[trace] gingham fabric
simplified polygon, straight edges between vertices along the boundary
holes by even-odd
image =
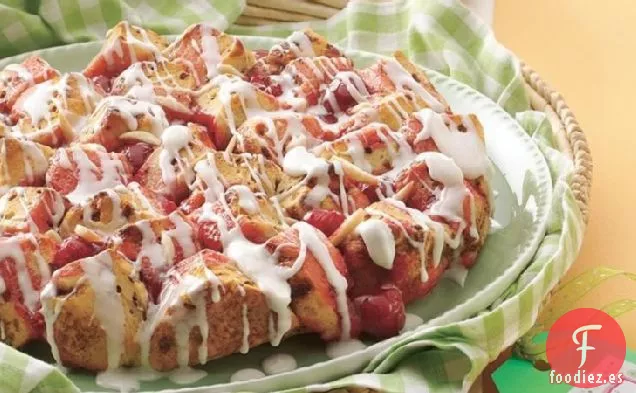
[[[405,51],[415,62],[464,82],[487,95],[516,117],[545,155],[553,178],[553,204],[545,237],[529,266],[497,302],[471,319],[419,332],[397,343],[376,357],[358,374],[320,385],[300,387],[285,392],[325,391],[330,388],[371,388],[387,392],[466,392],[484,367],[504,349],[512,344],[534,324],[542,301],[572,263],[580,248],[584,225],[569,184],[572,163],[556,149],[549,123],[541,113],[531,111],[524,89],[518,60],[498,43],[489,28],[455,0],[403,0],[380,4],[353,0],[346,9],[327,21],[256,27],[231,26],[244,7],[244,1],[219,0],[178,2],[162,1],[155,4],[139,0],[41,0],[32,7],[19,0],[5,1],[0,6],[0,54],[6,56],[42,47],[103,38],[107,28],[123,18],[165,34],[178,34],[189,24],[202,20],[209,21],[233,34],[283,37],[307,24],[342,48],[388,53],[398,49]],[[7,347],[0,346],[0,392],[20,392],[65,393],[77,390],[58,370]]]

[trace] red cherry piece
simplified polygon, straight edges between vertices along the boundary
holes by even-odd
[[[135,173],[141,167],[148,157],[153,151],[153,147],[151,145],[141,142],[133,144],[124,147],[122,151],[132,166]]]
[[[380,288],[380,292],[375,295],[364,295],[356,298],[355,302],[361,321],[361,327],[362,331],[374,337],[381,338],[391,337],[397,335],[403,327],[405,322],[405,309],[401,292],[398,288],[392,285],[385,285]]]
[[[345,216],[341,213],[337,211],[333,211],[322,209],[314,209],[306,215],[304,221],[318,229],[322,232],[327,236],[329,236],[334,233],[337,228],[344,222]]]
[[[73,261],[95,255],[101,251],[102,249],[101,245],[90,243],[78,236],[74,235],[64,240],[60,246],[53,259],[52,268],[56,270]]]
[[[144,283],[153,302],[157,304],[162,288],[162,280],[158,271],[154,268],[152,266],[149,261],[146,260],[142,262],[140,272],[140,280]]]
[[[199,224],[197,232],[197,237],[202,247],[213,250],[221,252],[223,251],[223,246],[220,239],[220,233],[217,226],[216,222],[203,222]]]
[[[332,90],[335,98],[338,104],[340,111],[344,112],[351,107],[356,105],[357,101],[352,97],[348,89],[346,83],[340,82],[335,89]]]

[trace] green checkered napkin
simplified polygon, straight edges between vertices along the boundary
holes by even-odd
[[[499,301],[473,318],[441,327],[434,327],[402,340],[376,357],[361,373],[321,385],[293,389],[285,392],[323,391],[329,388],[352,387],[367,387],[389,392],[465,392],[488,363],[530,329],[535,320],[542,300],[572,263],[580,247],[584,225],[569,184],[572,163],[556,149],[549,123],[541,113],[531,111],[525,94],[518,60],[497,42],[489,28],[455,0],[405,0],[379,4],[353,0],[346,9],[327,21],[255,27],[230,26],[244,8],[244,1],[218,0],[198,0],[185,2],[129,0],[42,0],[38,1],[4,0],[0,6],[0,54],[6,56],[38,48],[74,42],[102,39],[108,27],[124,19],[165,34],[179,34],[189,24],[202,20],[209,21],[233,34],[283,37],[307,24],[342,48],[388,53],[400,48],[418,63],[446,74],[475,88],[491,98],[516,117],[545,155],[553,178],[553,203],[545,237],[529,266]],[[57,369],[8,347],[0,345],[0,392],[18,392],[65,393],[77,390]]]

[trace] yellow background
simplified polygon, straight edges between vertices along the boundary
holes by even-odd
[[[494,32],[500,41],[529,64],[554,88],[562,93],[578,119],[588,138],[594,161],[594,176],[592,189],[591,216],[580,256],[567,277],[601,264],[636,273],[636,174],[636,0],[495,0]],[[576,306],[598,307],[621,298],[636,298],[636,282],[618,277],[606,283],[580,300]],[[636,350],[636,311],[619,318],[630,347]]]

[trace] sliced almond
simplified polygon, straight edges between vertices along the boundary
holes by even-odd
[[[157,137],[149,132],[137,131],[130,131],[132,132],[127,132],[119,136],[119,138],[125,140],[136,140],[155,146],[161,146],[161,140]]]
[[[77,225],[74,230],[75,234],[82,238],[90,243],[98,243],[102,241],[101,237],[95,232],[81,225]]]
[[[340,226],[329,238],[330,241],[336,246],[337,246],[359,225],[363,220],[366,214],[365,209],[357,209],[353,214],[348,217]]]
[[[336,161],[340,163],[345,174],[355,180],[363,183],[377,186],[381,183],[375,176],[367,172],[356,166],[350,162],[340,157],[334,156],[329,160],[333,162]]]
[[[57,242],[57,243],[61,243],[62,241],[62,240],[59,234],[55,231],[51,229],[47,230],[44,235]]]
[[[414,189],[415,183],[414,181],[410,181],[410,182],[393,196],[393,198],[400,201],[404,201],[409,198],[411,194]]]
[[[235,134],[230,140],[225,150],[225,152],[232,153],[235,148],[237,144],[237,137]]]
[[[218,64],[217,69],[218,73],[225,74],[229,74],[237,76],[243,78],[243,74],[234,67],[232,65],[226,64]]]
[[[161,242],[164,254],[165,260],[170,262],[168,263],[172,262],[176,253],[175,252],[174,244],[172,238],[165,232],[163,232],[161,238]]]

